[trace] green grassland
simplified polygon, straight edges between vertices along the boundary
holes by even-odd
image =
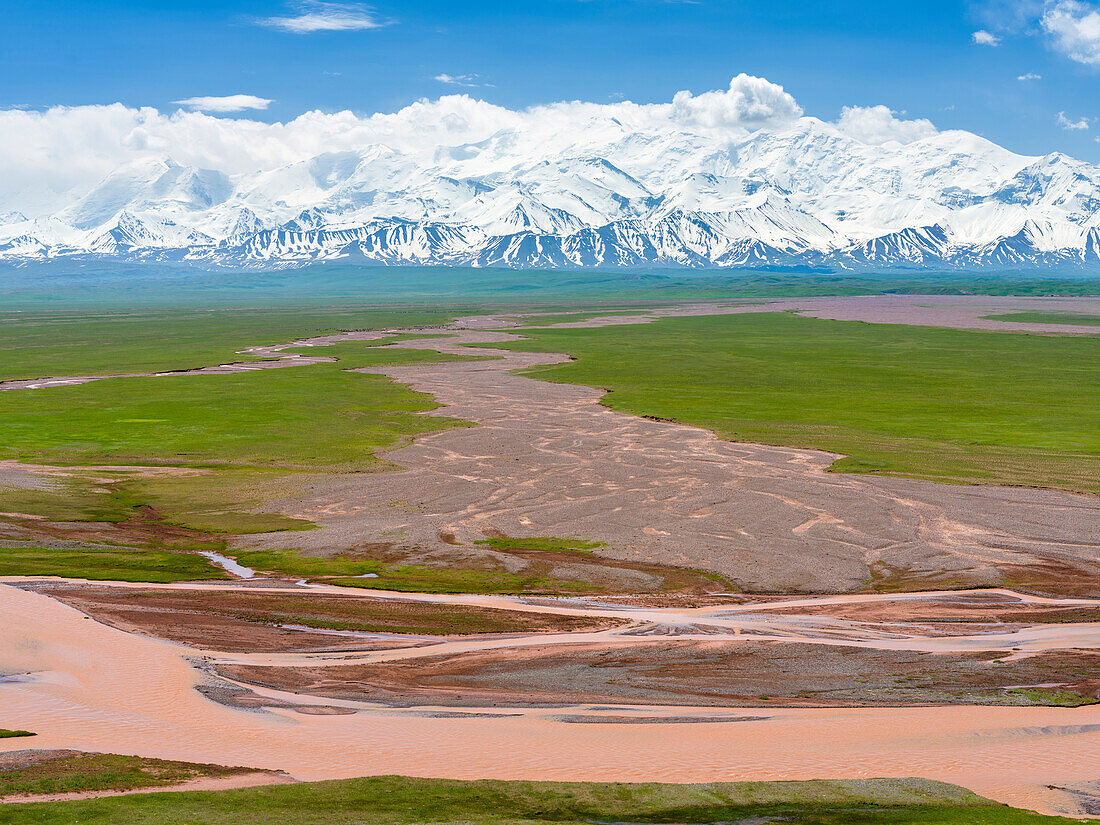
[[[7,738],[13,738],[28,737],[37,735],[31,732],[23,730],[13,730],[0,728],[0,739]]]
[[[578,361],[531,372],[539,378],[609,388],[605,403],[620,410],[706,426],[725,438],[828,449],[845,455],[833,469],[959,481],[989,481],[1099,492],[1100,415],[1097,339],[975,332],[814,320],[781,313],[757,313],[736,316],[665,319],[652,324],[589,329],[530,329],[516,348],[570,352]],[[294,350],[339,359],[329,363],[234,374],[116,379],[44,390],[0,393],[0,458],[69,467],[69,475],[40,485],[0,487],[0,512],[21,514],[23,527],[63,521],[70,526],[33,541],[0,540],[0,575],[61,575],[155,581],[225,577],[194,551],[224,550],[228,535],[313,528],[310,523],[263,510],[265,502],[301,496],[322,473],[387,470],[384,452],[419,434],[466,423],[417,413],[435,407],[433,400],[370,370],[453,359],[458,356],[386,346],[407,336]],[[189,312],[88,317],[20,314],[16,323],[0,325],[0,352],[11,375],[174,368],[217,363],[236,348],[339,328],[441,322],[445,313],[386,310],[298,310]],[[240,562],[256,569],[362,587],[445,592],[577,592],[580,582],[468,570],[429,569],[362,558],[315,559],[290,552],[242,554]],[[585,544],[524,545],[502,538],[510,550],[584,551]],[[113,470],[103,465],[159,466],[182,470],[171,476]],[[115,535],[80,530],[81,524],[113,524]]]
[[[0,576],[63,576],[104,581],[171,582],[185,580],[214,580],[230,578],[222,569],[211,564],[203,557],[192,553],[165,550],[155,546],[108,546],[66,543],[60,546],[51,542],[24,541],[20,542],[0,542]],[[199,550],[197,543],[180,550]],[[212,550],[220,545],[211,539]]]
[[[1022,698],[1032,703],[1048,706],[1065,707],[1078,707],[1100,703],[1096,698],[1071,691],[1062,691],[1033,688],[1020,688],[1018,689],[1008,689],[1008,693]]]
[[[1046,312],[1028,311],[1026,312],[1016,312],[983,316],[984,319],[1011,322],[1039,324],[1056,324],[1094,326],[1100,326],[1100,316],[1079,313],[1065,312]]]
[[[235,557],[238,562],[253,569],[340,586],[407,592],[453,593],[559,593],[582,592],[590,589],[586,582],[476,569],[444,568],[389,563],[356,555],[323,557],[305,556],[291,550],[259,550],[236,552]]]
[[[0,393],[0,459],[73,467],[67,476],[42,485],[0,487],[0,511],[38,521],[113,524],[122,534],[107,537],[81,533],[71,525],[48,540],[4,542],[0,550],[0,575],[60,575],[154,581],[223,577],[222,571],[189,552],[224,549],[226,535],[312,528],[312,524],[274,513],[252,512],[264,502],[300,493],[317,473],[378,471],[390,467],[379,455],[420,433],[468,424],[444,417],[416,415],[436,406],[434,400],[369,370],[390,365],[409,365],[470,358],[384,346],[388,341],[301,348],[299,353],[337,358],[335,362],[233,374],[111,379],[79,385]],[[111,469],[111,465],[178,468],[184,471],[168,476]]]
[[[396,777],[379,777],[293,785],[277,785],[228,791],[143,794],[84,801],[0,805],[0,822],[4,825],[104,825],[125,822],[131,825],[235,825],[244,821],[253,825],[410,825],[414,823],[508,825],[607,823],[697,823],[778,822],[808,825],[1054,825],[1075,820],[1040,815],[992,803],[959,787],[921,780],[871,780],[700,784],[696,785],[501,781],[458,781]]]
[[[887,474],[955,482],[986,482],[1057,487],[1096,494],[1100,487],[1100,338],[1043,336],[817,320],[784,313],[664,319],[653,324],[584,329],[536,329],[523,331],[532,340],[503,345],[516,350],[567,352],[577,360],[566,364],[529,370],[531,377],[608,389],[603,404],[620,411],[703,426],[727,439],[823,449],[846,455],[832,466],[836,471]]]
[[[436,406],[429,396],[415,393],[383,376],[348,372],[354,368],[455,359],[432,352],[360,347],[356,356],[347,347],[313,348],[314,353],[340,349],[340,362],[234,374],[117,379],[32,391],[0,393],[0,457],[56,464],[159,464],[195,467],[229,465],[292,469],[324,468],[337,469],[363,468],[381,463],[376,453],[419,433],[457,425],[455,421],[412,414]]]
[[[109,310],[98,314],[0,310],[0,380],[73,375],[96,375],[185,369],[252,359],[237,352],[251,346],[280,344],[297,339],[351,330],[438,325],[460,313],[434,309],[377,309],[352,307],[345,308],[317,307],[201,310],[197,309],[169,309],[126,312]]]

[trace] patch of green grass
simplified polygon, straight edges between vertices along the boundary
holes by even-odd
[[[175,512],[168,523],[175,524],[206,533],[225,535],[237,535],[317,529],[317,525],[307,520],[294,518],[275,513],[254,513],[231,510],[209,510],[201,512],[180,514]]]
[[[261,572],[271,572],[339,586],[409,592],[448,593],[481,593],[488,594],[585,592],[592,589],[590,584],[579,581],[541,576],[516,574],[485,570],[448,568],[432,568],[415,565],[389,564],[379,560],[352,555],[320,557],[302,555],[292,550],[254,550],[235,553],[236,560],[241,564]]]
[[[330,577],[334,576],[351,577],[376,573],[382,568],[382,563],[376,560],[344,556],[326,557],[317,557],[302,555],[292,550],[250,550],[235,553],[236,560],[243,565],[259,571],[278,573],[289,576],[305,578]]]
[[[1088,326],[1100,326],[1100,316],[1069,312],[1048,312],[1026,311],[982,316],[983,319],[1010,322],[1041,324],[1083,325]]]
[[[502,536],[476,541],[475,544],[487,545],[496,550],[521,550],[551,552],[587,551],[606,546],[604,542],[583,540],[571,538],[541,537],[515,538]]]
[[[254,601],[252,606],[260,609],[255,612],[239,612],[239,604],[229,605],[239,619],[269,625],[294,625],[328,630],[425,635],[460,635],[492,633],[537,632],[545,630],[548,626],[560,631],[592,627],[593,622],[585,617],[556,616],[551,618],[517,611],[444,605],[398,600],[337,599],[299,598],[295,600],[275,597]]]
[[[1007,693],[1026,699],[1030,703],[1047,706],[1068,707],[1078,707],[1096,704],[1100,703],[1099,699],[1070,691],[1059,691],[1036,688],[1018,688],[1008,690]]]
[[[82,385],[0,394],[0,458],[77,467],[64,479],[49,479],[34,487],[0,489],[0,510],[58,522],[103,522],[122,526],[126,536],[111,541],[131,545],[120,550],[89,549],[43,541],[4,553],[0,568],[12,575],[59,575],[155,581],[203,577],[206,561],[193,556],[175,559],[169,551],[222,550],[227,535],[312,528],[312,523],[263,511],[263,502],[294,496],[316,472],[374,471],[389,468],[378,454],[418,434],[468,424],[454,419],[416,414],[435,407],[435,401],[381,375],[349,371],[464,359],[431,351],[371,346],[359,341],[302,350],[338,358],[337,362],[236,374],[113,379]],[[157,465],[185,468],[184,474],[164,475],[94,469],[96,465]],[[375,569],[360,565],[328,573],[352,576]]]
[[[548,329],[524,331],[533,340],[493,346],[528,351],[568,352],[576,361],[526,371],[531,377],[608,389],[602,403],[620,411],[703,426],[728,439],[826,450],[846,455],[832,466],[835,471],[890,474],[954,482],[984,482],[1058,487],[1100,493],[1100,340],[1084,337],[1041,336],[818,320],[781,313],[758,313],[720,317],[668,318],[651,324],[585,329]]]
[[[348,587],[358,587],[404,592],[493,594],[551,594],[592,592],[593,588],[588,582],[544,576],[517,574],[469,569],[432,568],[410,565],[397,565],[380,568],[374,578],[336,578],[325,580],[329,584]]]
[[[265,501],[299,495],[308,485],[311,474],[247,467],[204,470],[200,474],[145,478],[132,478],[116,483],[127,490],[126,503],[131,507],[143,503],[163,514],[165,523],[205,533],[228,535],[315,529],[316,525],[306,520],[289,517],[276,512],[255,512],[247,508],[260,508]]]
[[[196,309],[121,311],[86,313],[8,312],[0,323],[0,380],[73,375],[94,375],[186,369],[228,362],[254,360],[237,352],[250,346],[278,344],[297,339],[351,330],[443,324],[456,314],[446,310],[378,310],[351,306],[204,310]]]
[[[13,730],[0,728],[0,739],[9,738],[29,737],[37,735],[35,733],[24,730]]]
[[[248,772],[244,769],[110,754],[79,753],[59,758],[42,758],[17,767],[0,767],[0,798],[27,795],[103,791],[121,791],[175,785],[191,779],[210,776],[227,776]]]
[[[415,392],[382,376],[347,371],[390,363],[423,363],[432,360],[432,352],[359,348],[360,356],[334,363],[235,374],[119,379],[33,391],[0,393],[0,457],[55,464],[160,464],[182,466],[241,465],[290,469],[358,469],[380,464],[377,454],[417,434],[466,424],[453,419],[414,415],[437,406],[430,396]]]
[[[81,545],[67,542],[52,544],[41,542],[9,542],[0,542],[0,576],[56,576],[111,581],[156,582],[162,583],[185,580],[212,580],[229,578],[226,573],[203,557],[192,553],[173,552],[151,547],[116,547],[101,545]]]
[[[7,805],[0,808],[0,823],[7,825],[57,825],[78,822],[89,825],[125,822],[129,825],[238,825],[320,825],[446,823],[510,825],[551,822],[566,825],[597,822],[662,823],[731,823],[756,818],[806,825],[864,825],[1053,825],[1073,820],[1045,816],[998,805],[958,787],[922,780],[875,780],[684,784],[564,783],[483,780],[470,782],[394,777],[372,778],[220,791],[136,795],[77,802]]]

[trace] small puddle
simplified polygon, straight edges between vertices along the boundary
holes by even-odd
[[[232,559],[217,553],[209,551],[199,553],[228,572],[242,579],[252,579],[255,575],[255,571],[238,563]]]

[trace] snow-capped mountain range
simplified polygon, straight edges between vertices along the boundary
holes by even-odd
[[[67,206],[27,219],[16,203],[0,203],[0,259],[19,261],[78,256],[134,260],[185,261],[228,267],[287,265],[317,260],[513,267],[708,267],[815,266],[856,269],[914,267],[940,269],[1075,268],[1100,272],[1100,168],[1060,154],[1024,157],[968,132],[944,131],[908,142],[867,143],[817,118],[801,117],[786,126],[730,136],[717,131],[626,126],[615,118],[551,140],[507,127],[478,142],[436,145],[431,152],[401,151],[378,142],[252,173],[231,173],[177,163],[170,157],[144,157],[118,168],[88,191],[65,193]]]

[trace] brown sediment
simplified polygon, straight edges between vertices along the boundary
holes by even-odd
[[[44,595],[0,585],[0,674],[0,701],[8,725],[35,729],[40,747],[122,752],[192,762],[226,762],[284,771],[301,780],[387,774],[601,781],[720,781],[916,775],[959,784],[1000,801],[1050,812],[1079,810],[1077,798],[1050,787],[1074,788],[1095,778],[1094,767],[1100,760],[1100,708],[998,707],[809,708],[779,707],[745,712],[725,707],[720,715],[768,717],[736,723],[621,724],[615,716],[694,717],[719,715],[715,707],[672,706],[520,708],[505,713],[477,710],[475,718],[296,695],[255,688],[270,699],[353,708],[354,715],[308,715],[280,708],[246,711],[213,703],[194,689],[209,678],[187,662],[193,651],[105,626]],[[613,717],[606,723],[573,724],[555,719],[564,714]],[[0,752],[16,748],[7,740],[0,743]]]
[[[205,697],[226,707],[257,710],[284,709],[307,715],[351,715],[355,713],[355,709],[330,705],[305,703],[262,695],[246,687],[219,679],[196,686],[196,690]],[[210,667],[200,666],[204,671],[209,672]]]
[[[1039,700],[1015,689],[1034,686],[1041,692],[1078,696],[1082,702],[1100,700],[1100,651],[1053,651],[1015,660],[991,653],[931,655],[919,652],[777,642],[673,641],[634,646],[620,640],[612,644],[583,644],[482,651],[388,662],[383,664],[281,667],[224,664],[216,671],[236,681],[277,689],[334,698],[395,703],[449,705],[619,703],[757,707],[794,706],[798,707],[947,704],[1032,704]]]
[[[355,650],[389,650],[426,644],[420,637],[475,634],[542,633],[600,630],[623,625],[624,620],[607,617],[526,612],[469,605],[458,607],[395,598],[383,600],[364,595],[326,595],[305,591],[280,594],[240,588],[180,591],[87,584],[39,583],[35,588],[110,626],[207,650],[238,652],[265,652],[345,649],[352,645]],[[377,642],[369,640],[370,634],[378,634]]]

